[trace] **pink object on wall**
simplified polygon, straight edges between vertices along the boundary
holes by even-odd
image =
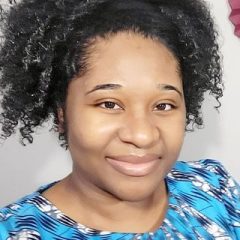
[[[240,37],[240,0],[229,0],[229,3],[232,9],[231,13],[229,17],[229,18],[231,21],[235,26],[235,35],[239,37]]]

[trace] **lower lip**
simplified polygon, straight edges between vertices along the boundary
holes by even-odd
[[[159,162],[159,159],[158,159],[144,163],[132,163],[115,160],[116,159],[107,158],[108,163],[116,170],[121,173],[125,175],[136,177],[142,177],[147,175],[154,171],[156,167]]]

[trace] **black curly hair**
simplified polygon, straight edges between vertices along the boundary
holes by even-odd
[[[18,3],[13,3],[9,11],[1,9],[0,13],[2,37],[0,55],[0,87],[2,96],[2,112],[0,116],[0,122],[2,126],[2,132],[1,137],[5,139],[14,133],[16,128],[20,129],[22,143],[28,142],[32,143],[35,129],[49,119],[53,118],[53,127],[57,132],[59,122],[57,113],[60,106],[64,109],[69,82],[77,75],[84,75],[88,69],[88,50],[96,36],[105,37],[121,31],[131,31],[147,37],[156,38],[167,46],[170,51],[174,54],[179,63],[182,77],[187,113],[186,123],[187,129],[202,125],[201,106],[204,99],[204,93],[209,92],[217,99],[220,107],[219,99],[222,95],[223,90],[221,61],[214,24],[208,8],[204,2],[200,0],[104,0],[23,0]],[[59,132],[59,138],[67,144],[65,133]]]

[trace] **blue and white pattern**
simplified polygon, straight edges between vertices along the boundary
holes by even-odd
[[[115,240],[130,240],[134,239],[145,240],[150,239],[197,240],[240,240],[240,187],[229,175],[220,163],[216,161],[207,159],[194,162],[182,162],[178,161],[166,178],[166,181],[169,193],[169,207],[162,225],[154,232],[150,232],[142,234],[130,233],[121,233],[101,231],[85,227],[65,215],[51,203],[41,195],[42,192],[53,185],[54,183],[41,188],[36,192],[23,198],[16,203],[8,206],[0,210],[0,240],[15,240],[20,239],[25,240],[52,239],[57,240],[70,239],[74,240],[78,239],[85,240],[106,240],[110,239]]]

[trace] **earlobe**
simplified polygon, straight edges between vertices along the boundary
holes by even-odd
[[[65,129],[64,131],[64,121],[65,123],[64,118],[64,112],[63,108],[58,108],[57,112],[58,118],[58,132],[60,133],[64,133]]]

